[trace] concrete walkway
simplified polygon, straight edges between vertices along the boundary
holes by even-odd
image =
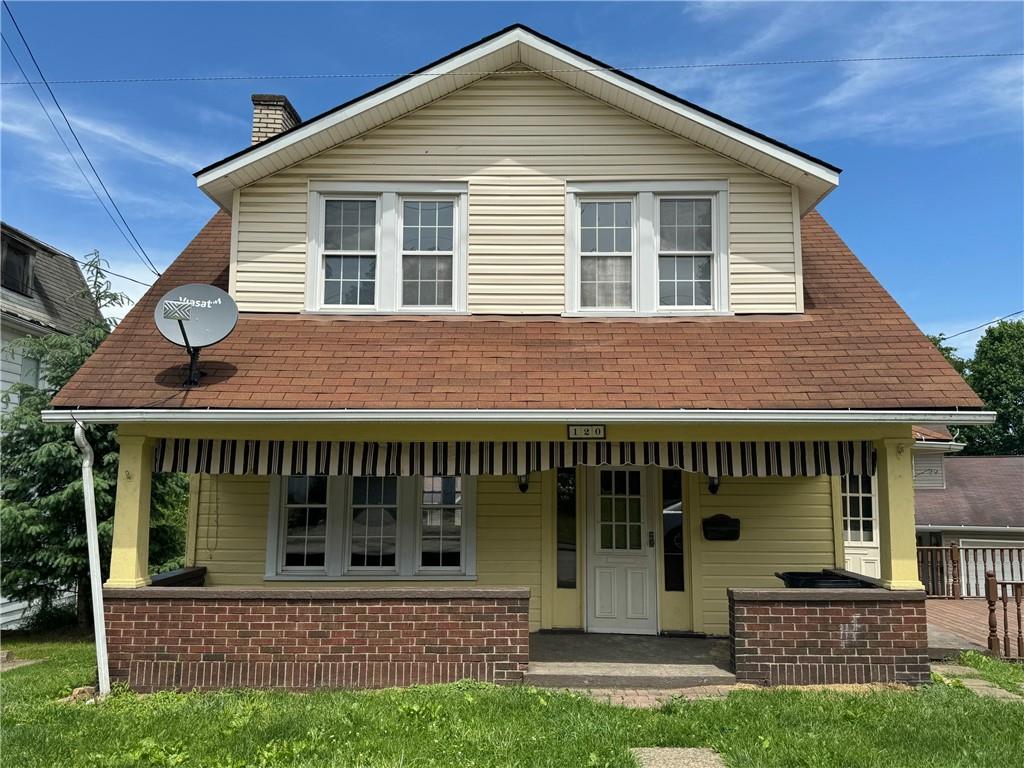
[[[1012,693],[981,678],[977,670],[970,667],[952,664],[932,664],[933,673],[947,680],[957,680],[977,695],[988,698],[1006,701],[1014,701],[1024,703],[1024,696]]]

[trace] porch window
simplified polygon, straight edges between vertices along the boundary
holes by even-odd
[[[457,569],[461,566],[463,542],[463,506],[462,479],[458,477],[445,477],[430,476],[422,478],[422,495],[420,541],[420,567],[434,569]]]
[[[664,469],[661,472],[662,494],[664,587],[666,592],[673,591],[685,591],[684,551],[683,474],[680,470]]]
[[[875,507],[874,478],[869,476],[844,476],[840,478],[843,520],[844,541],[848,543],[875,543]]]
[[[453,303],[453,274],[455,247],[455,212],[456,202],[452,200],[413,200],[405,199],[402,208],[402,305],[406,307],[451,307]]]
[[[377,201],[373,199],[326,199],[324,205],[323,257],[324,261],[323,304],[331,306],[374,306],[376,302],[377,260]]]
[[[374,568],[394,570],[396,566],[398,507],[397,491],[398,479],[394,477],[354,477],[352,484],[352,510],[350,532],[350,551],[349,564],[351,568]]]
[[[711,198],[662,198],[658,200],[658,242],[659,306],[671,308],[710,308],[712,304],[712,269],[713,249],[712,202]]]
[[[458,477],[379,477],[371,476],[337,477],[295,476],[272,478],[265,579],[285,579],[459,579],[475,577],[475,479]]]
[[[632,272],[633,250],[633,203],[631,199],[611,200],[583,200],[580,204],[580,304],[582,308],[629,309],[633,306]]]
[[[302,477],[288,478],[285,506],[285,530],[283,560],[284,569],[323,570],[326,562],[327,522],[328,515],[327,502],[327,482],[325,477]]]
[[[556,507],[557,529],[557,551],[556,556],[557,588],[572,589],[577,588],[577,481],[576,469],[557,469],[557,503]]]

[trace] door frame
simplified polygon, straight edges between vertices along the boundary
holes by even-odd
[[[661,562],[659,542],[662,520],[652,518],[656,503],[652,468],[648,466],[614,467],[580,467],[584,487],[583,502],[583,524],[585,535],[581,568],[583,579],[582,609],[583,631],[589,633],[653,635],[661,634],[660,592],[661,576]],[[595,565],[593,555],[596,549],[596,524],[599,511],[597,501],[600,471],[617,469],[627,469],[641,472],[641,502],[644,527],[642,531],[642,544],[651,564],[649,569],[648,584],[651,608],[654,614],[654,628],[648,632],[633,632],[626,629],[594,628],[592,620],[593,594],[592,590],[593,584],[592,570]],[[649,545],[650,530],[655,532],[655,547]]]

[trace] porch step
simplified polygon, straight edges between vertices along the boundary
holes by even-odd
[[[590,688],[595,689],[618,688],[650,688],[654,689],[683,688],[712,685],[729,685],[735,682],[735,675],[716,666],[708,664],[670,664],[613,662],[549,662],[531,661],[525,676],[524,683],[538,687],[561,688]]]

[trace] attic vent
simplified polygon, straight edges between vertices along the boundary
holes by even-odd
[[[252,138],[252,145],[257,144],[281,133],[299,124],[301,120],[297,112],[286,96],[271,94],[255,94],[251,96],[253,107]]]

